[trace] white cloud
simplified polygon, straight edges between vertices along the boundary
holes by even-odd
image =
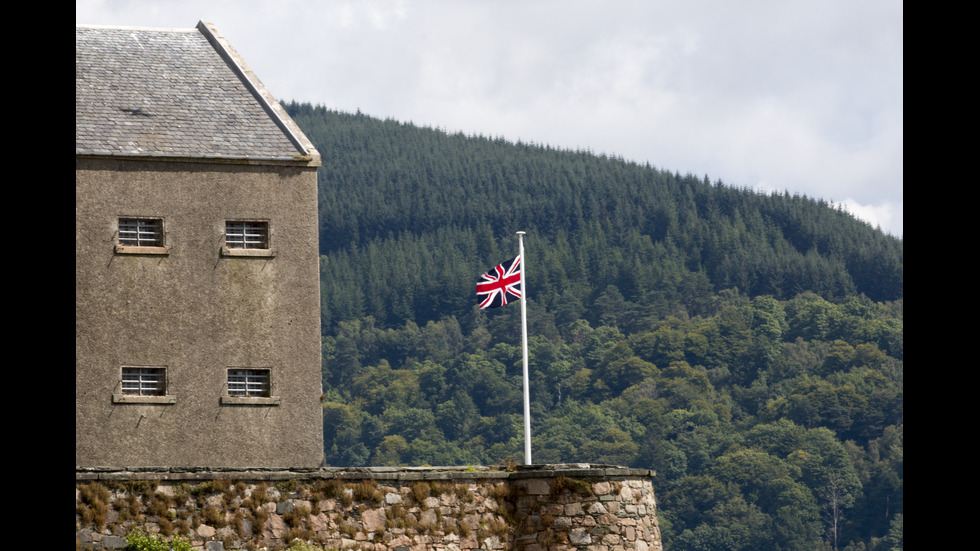
[[[850,212],[873,212],[885,231],[902,236],[903,142],[903,6],[889,0],[774,3],[752,0],[737,3],[709,0],[696,2],[624,0],[602,3],[578,1],[321,0],[76,0],[76,23],[192,28],[198,20],[213,21],[276,96],[442,128],[614,154],[681,173],[707,174],[734,186],[764,186],[846,203]]]
[[[848,198],[841,202],[845,210],[856,217],[868,223],[874,227],[880,227],[884,232],[900,238],[902,234],[897,234],[890,229],[893,228],[902,228],[903,206],[902,202],[895,204],[888,202],[877,204],[863,205],[850,198]]]

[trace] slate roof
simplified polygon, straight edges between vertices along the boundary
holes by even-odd
[[[210,24],[200,23],[193,29],[162,29],[76,26],[76,155],[99,155],[295,161],[319,165],[319,154],[245,64]]]

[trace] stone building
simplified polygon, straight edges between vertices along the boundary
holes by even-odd
[[[323,458],[319,329],[319,292],[316,170],[321,161],[318,152],[212,24],[200,23],[191,30],[76,26],[76,466],[277,468],[317,467]]]

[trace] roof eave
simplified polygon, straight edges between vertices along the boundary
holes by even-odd
[[[250,157],[214,155],[178,155],[142,152],[117,152],[82,150],[76,150],[76,158],[107,159],[137,161],[200,163],[247,165],[262,166],[295,166],[313,168],[318,168],[322,163],[318,154],[310,155],[298,154],[290,158],[250,156]]]

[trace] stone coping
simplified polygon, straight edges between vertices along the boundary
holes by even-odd
[[[523,465],[508,467],[500,465],[480,466],[404,467],[329,467],[290,469],[256,468],[241,469],[204,467],[76,467],[76,481],[109,480],[198,480],[231,479],[274,481],[296,479],[308,479],[331,478],[356,480],[365,479],[404,481],[427,480],[464,480],[537,478],[562,476],[599,479],[626,478],[654,478],[656,474],[654,470],[630,468],[622,466],[574,463],[560,464]]]

